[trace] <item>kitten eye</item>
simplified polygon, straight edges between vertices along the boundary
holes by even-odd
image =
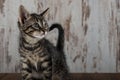
[[[34,26],[39,27],[39,24],[37,23],[34,24],[36,25]]]
[[[46,26],[49,24],[45,23],[45,27]]]
[[[39,29],[40,28],[38,23],[36,23],[32,26],[36,29]]]

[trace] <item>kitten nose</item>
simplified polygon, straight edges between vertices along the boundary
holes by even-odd
[[[44,32],[48,32],[49,30],[50,29],[46,27],[44,30]]]
[[[45,34],[45,30],[42,30],[43,34]]]

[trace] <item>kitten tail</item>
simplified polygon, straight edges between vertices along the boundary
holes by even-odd
[[[50,31],[54,29],[55,28],[59,29],[58,30],[59,35],[58,33],[58,39],[56,47],[58,51],[63,52],[64,48],[64,30],[60,24],[56,23],[55,23],[53,24],[52,24],[49,30]]]

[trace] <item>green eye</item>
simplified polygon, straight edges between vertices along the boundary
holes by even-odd
[[[35,26],[38,27],[40,25],[37,23],[35,23]]]
[[[33,26],[33,28],[38,29],[40,28],[39,24],[37,23],[36,22]]]
[[[47,22],[46,24],[45,22],[45,26],[48,26]]]

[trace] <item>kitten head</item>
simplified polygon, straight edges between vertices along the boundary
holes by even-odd
[[[48,8],[40,14],[31,13],[33,14],[31,14],[21,5],[19,9],[19,20],[18,20],[20,32],[23,33],[25,34],[23,35],[31,36],[29,37],[40,39],[44,38],[44,37],[47,33],[49,30],[48,31],[49,28],[47,23],[45,19],[45,16],[49,8]]]

